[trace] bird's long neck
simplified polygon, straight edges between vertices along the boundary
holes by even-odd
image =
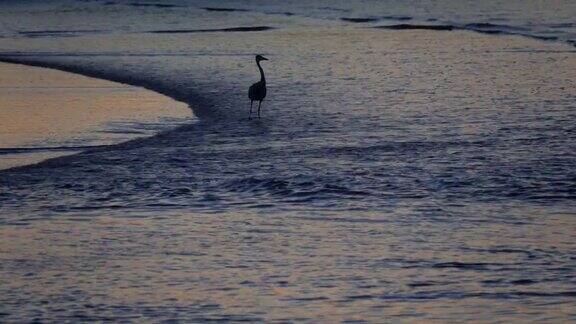
[[[260,65],[260,63],[261,62],[257,61],[257,65],[259,69],[261,77],[261,78],[260,82],[264,84],[266,83],[265,77],[263,69]]]

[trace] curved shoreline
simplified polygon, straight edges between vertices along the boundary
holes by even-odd
[[[0,109],[3,118],[0,122],[0,171],[33,165],[55,158],[73,155],[86,151],[97,150],[142,138],[151,137],[189,122],[191,116],[188,105],[177,101],[169,97],[150,90],[61,70],[15,63],[1,62],[0,69],[5,76],[0,82],[0,89],[3,99]]]
[[[214,115],[206,108],[214,104],[212,101],[197,94],[186,95],[175,92],[166,87],[163,87],[156,83],[148,82],[143,79],[136,79],[131,76],[99,72],[88,68],[82,68],[75,66],[71,66],[59,63],[42,61],[42,55],[34,56],[40,60],[16,58],[14,55],[4,55],[0,54],[0,62],[14,64],[51,69],[75,74],[87,77],[109,81],[142,88],[168,97],[174,100],[187,104],[197,118],[209,118]],[[32,56],[25,56],[29,58]]]

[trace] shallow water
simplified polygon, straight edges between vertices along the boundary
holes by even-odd
[[[190,104],[199,120],[154,137],[103,148],[33,166],[0,172],[0,201],[2,241],[0,279],[11,284],[3,288],[5,318],[75,319],[290,320],[365,320],[377,322],[388,315],[400,320],[566,321],[574,318],[574,225],[576,165],[573,110],[576,58],[571,45],[508,35],[489,35],[467,31],[387,30],[312,14],[303,16],[270,13],[271,6],[261,12],[205,10],[199,2],[186,7],[69,5],[66,10],[49,10],[51,15],[75,15],[82,6],[82,24],[69,22],[70,26],[38,26],[38,30],[109,30],[37,37],[16,36],[0,41],[4,59],[52,67],[149,88]],[[253,53],[264,53],[269,92],[261,119],[248,120],[247,86],[258,79]],[[276,28],[257,31],[205,31],[250,26],[268,26]],[[243,2],[239,8],[250,9],[254,2]],[[43,14],[31,12],[29,20]]]
[[[573,317],[574,292],[565,288],[574,285],[572,239],[575,228],[568,215],[559,214],[542,217],[542,210],[510,206],[489,210],[495,216],[489,220],[480,215],[487,213],[486,206],[470,206],[465,209],[479,217],[460,217],[462,208],[445,207],[433,213],[407,209],[397,209],[388,213],[343,213],[318,217],[295,214],[274,215],[242,213],[220,213],[206,215],[177,212],[122,213],[123,217],[111,216],[88,217],[82,213],[33,222],[31,226],[1,227],[0,233],[5,241],[2,246],[0,279],[4,282],[0,310],[8,321],[20,318],[38,318],[47,321],[107,320],[154,321],[169,320],[192,321],[297,321],[313,319],[319,321],[365,320],[374,322],[408,320],[465,321],[469,320],[528,321],[562,321]]]

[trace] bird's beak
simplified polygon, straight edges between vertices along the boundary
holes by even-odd
[[[268,59],[262,56],[262,60],[268,60]]]

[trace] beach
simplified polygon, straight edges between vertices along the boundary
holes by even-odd
[[[97,146],[110,145],[145,136],[149,136],[177,125],[192,120],[192,113],[188,106],[152,92],[122,84],[114,83],[50,69],[11,64],[0,64],[0,90],[2,95],[0,129],[0,169],[5,169],[38,163],[48,159],[77,153]]]
[[[162,126],[138,139],[128,137],[37,164],[0,171],[0,282],[0,321],[176,321],[323,322],[346,321],[387,322],[401,321],[562,322],[574,319],[574,260],[576,143],[574,139],[576,59],[568,18],[573,6],[566,2],[562,16],[543,9],[537,21],[533,1],[519,14],[516,7],[487,2],[478,15],[452,2],[447,12],[431,4],[414,9],[394,2],[367,8],[346,3],[263,5],[252,2],[173,1],[169,3],[54,1],[48,4],[15,5],[0,15],[19,15],[21,22],[8,19],[0,41],[0,61],[52,69],[91,78],[88,83],[113,81],[122,91],[98,90],[104,100],[102,126],[122,119],[118,107],[137,123],[151,119]],[[254,54],[263,54],[268,91],[260,117],[249,120],[248,86],[259,79]],[[168,111],[177,115],[173,124],[160,120]],[[95,102],[84,92],[80,108]],[[37,103],[41,98],[27,90],[26,99]],[[143,101],[150,115],[138,115]],[[180,118],[183,107],[195,117]],[[153,91],[164,99],[146,99]],[[135,90],[139,100],[125,100]],[[78,88],[61,96],[79,95]]]

